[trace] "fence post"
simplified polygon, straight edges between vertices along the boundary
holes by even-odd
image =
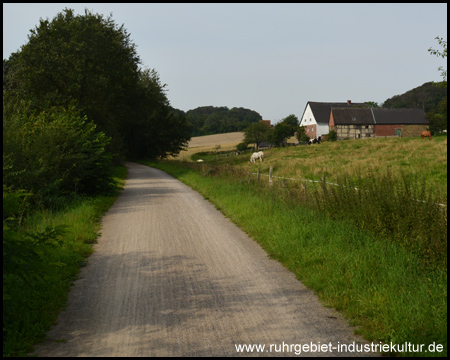
[[[269,175],[269,185],[272,186],[273,184],[272,174],[273,172],[273,166],[270,166]]]

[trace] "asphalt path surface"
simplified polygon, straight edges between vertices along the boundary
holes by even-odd
[[[338,346],[344,344],[367,343],[355,335],[341,315],[332,309],[322,306],[316,296],[279,263],[269,258],[264,250],[199,194],[164,172],[140,164],[126,163],[129,173],[124,190],[102,220],[102,233],[86,266],[82,270],[70,293],[67,308],[58,316],[58,322],[48,334],[48,339],[36,347],[35,356],[211,356],[295,356],[300,344],[320,345],[316,352],[301,352],[306,356],[358,356],[377,355],[362,352],[340,352]],[[237,351],[236,346],[246,344],[265,345],[264,352]]]

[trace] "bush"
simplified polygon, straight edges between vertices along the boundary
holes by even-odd
[[[3,179],[4,184],[16,189],[26,189],[34,194],[33,200],[47,207],[57,206],[60,198],[76,195],[92,195],[106,192],[112,190],[111,181],[111,155],[105,150],[111,140],[104,133],[96,131],[96,125],[92,122],[88,122],[86,117],[81,117],[74,107],[67,109],[60,107],[55,107],[38,114],[28,116],[23,113],[8,119],[4,119],[3,134],[3,157],[5,164]]]
[[[336,141],[337,139],[337,132],[333,130],[331,131],[329,131],[328,137],[328,141]]]
[[[239,143],[236,147],[238,151],[243,151],[247,150],[248,146],[248,143],[244,142],[240,142],[242,143]]]
[[[301,135],[297,135],[297,138],[299,142],[309,142],[310,138],[309,136],[304,133],[299,134]]]

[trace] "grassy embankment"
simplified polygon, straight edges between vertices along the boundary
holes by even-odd
[[[446,194],[446,138],[433,138],[432,142],[422,142],[418,139],[372,139],[368,141],[347,141],[286,149],[276,149],[266,152],[266,161],[250,167],[247,157],[234,157],[205,164],[173,162],[147,163],[170,173],[204,195],[263,247],[270,255],[296,274],[297,278],[316,292],[325,304],[343,312],[362,335],[370,341],[400,344],[440,344],[444,346],[444,352],[398,353],[394,355],[446,356],[447,350],[447,207],[435,206],[436,201],[444,201],[442,194]],[[276,181],[273,187],[267,186],[267,179],[258,182],[248,172],[259,166],[263,170],[273,165],[277,176],[320,179],[325,169],[327,179],[370,187],[370,192],[357,192],[350,188],[308,184],[305,189],[297,182]],[[410,199],[419,196],[426,202]]]
[[[58,314],[65,305],[68,292],[72,283],[76,278],[80,267],[85,265],[86,257],[92,253],[92,245],[99,235],[101,216],[111,207],[124,184],[127,174],[126,167],[117,167],[114,179],[118,190],[114,196],[100,196],[93,198],[84,198],[78,199],[69,204],[66,209],[56,212],[46,211],[33,213],[22,221],[17,233],[25,242],[36,241],[42,245],[38,251],[39,257],[31,260],[24,264],[24,270],[29,269],[26,275],[21,275],[22,270],[18,269],[15,275],[10,275],[4,280],[3,337],[3,356],[23,356],[32,350],[32,345],[44,339],[46,333],[55,321]],[[47,239],[44,243],[38,240]],[[7,294],[5,299],[5,289]]]

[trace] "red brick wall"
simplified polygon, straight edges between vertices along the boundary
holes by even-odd
[[[375,125],[375,136],[395,136],[395,129],[400,129],[403,127],[400,125]]]
[[[316,138],[316,125],[307,125],[305,131],[306,129],[305,134],[311,138],[312,139]]]
[[[334,121],[333,113],[331,110],[330,114],[329,125],[330,131],[332,127],[334,129],[335,124]]]

